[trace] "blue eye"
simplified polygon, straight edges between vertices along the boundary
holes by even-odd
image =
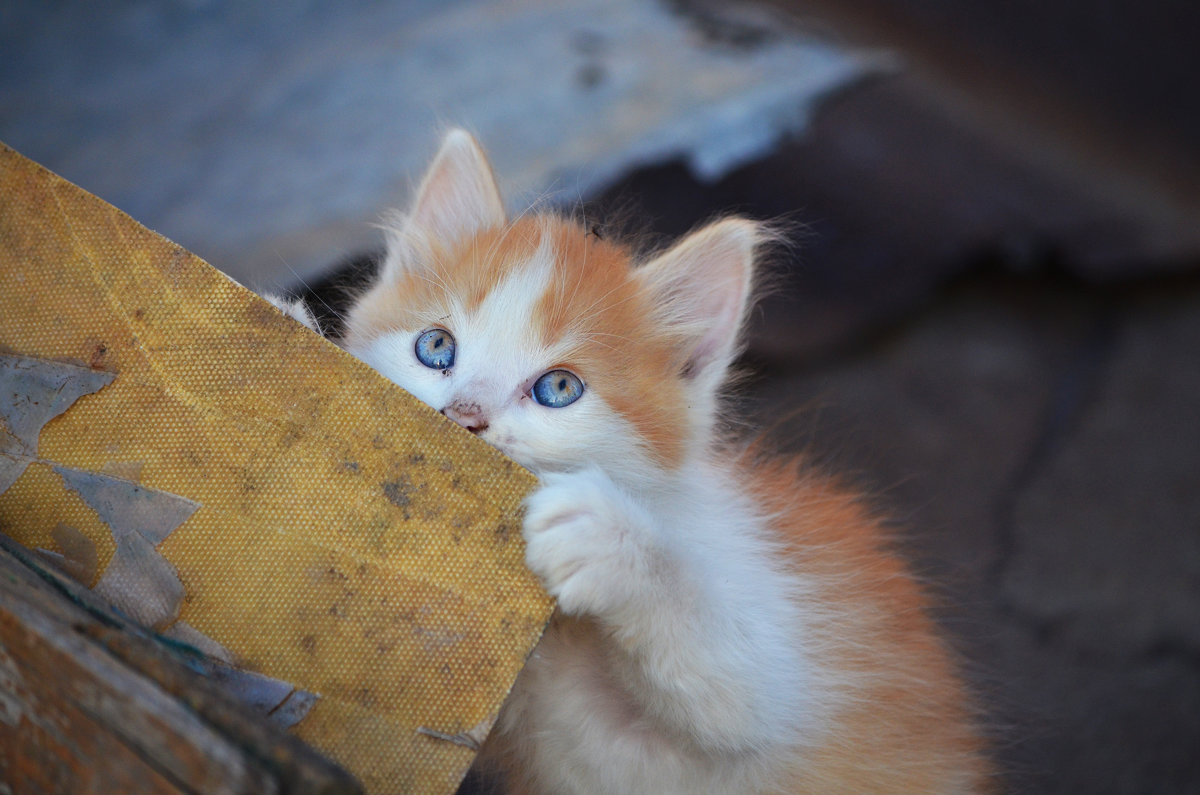
[[[576,401],[583,394],[584,386],[581,380],[575,375],[567,370],[557,369],[543,374],[534,384],[532,390],[532,396],[540,404],[547,407],[555,408],[564,407]]]
[[[426,331],[419,335],[415,344],[415,355],[422,364],[430,368],[441,370],[446,370],[454,364],[455,356],[455,342],[453,336],[445,330],[435,328]]]

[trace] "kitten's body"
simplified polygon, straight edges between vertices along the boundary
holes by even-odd
[[[754,251],[765,235],[753,222],[733,218],[707,226],[649,262],[633,268],[630,252],[553,216],[533,215],[508,223],[485,158],[468,134],[452,132],[422,185],[412,213],[396,222],[380,277],[349,313],[343,344],[350,352],[540,475],[542,486],[528,499],[525,526],[528,564],[560,603],[556,618],[516,684],[479,761],[504,775],[510,792],[959,792],[983,789],[985,771],[960,684],[927,616],[920,591],[883,547],[877,526],[853,496],[825,480],[718,440],[717,403],[749,299]],[[539,403],[536,383],[548,371],[578,375],[583,394],[560,408]],[[423,364],[413,349],[419,336],[433,328],[449,336],[453,366]]]

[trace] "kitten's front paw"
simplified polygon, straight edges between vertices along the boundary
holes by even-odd
[[[542,477],[542,486],[527,499],[524,527],[527,566],[538,576],[549,593],[557,598],[559,606],[565,613],[603,616],[611,613],[635,598],[646,576],[649,558],[654,554],[648,521],[640,509],[600,470],[590,469],[577,472],[548,474]]]

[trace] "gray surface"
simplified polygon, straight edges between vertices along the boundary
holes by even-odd
[[[80,397],[96,392],[112,381],[115,374],[64,363],[0,353],[0,493],[6,491],[20,476],[36,457],[40,432],[45,424],[68,409]]]
[[[1013,549],[1002,587],[1012,604],[1038,622],[1053,626],[1076,645],[1096,654],[1125,654],[1155,648],[1186,648],[1200,659],[1200,367],[1200,302],[1193,297],[1157,297],[1134,303],[1121,317],[1116,342],[1107,356],[1091,399],[1017,499],[1013,517]]]
[[[45,424],[71,407],[81,397],[95,392],[113,381],[114,373],[99,371],[67,363],[14,355],[0,354],[0,452],[33,458],[37,452],[39,435]]]
[[[199,503],[176,494],[148,488],[125,479],[55,464],[52,470],[61,477],[67,488],[75,492],[99,517],[111,530],[115,541],[136,533],[153,547],[160,544],[201,507]]]
[[[803,129],[813,104],[876,67],[849,52],[788,35],[759,33],[754,48],[714,43],[655,0],[459,0],[455,2],[304,4],[135,2],[46,6],[44,2],[7,3],[0,29],[0,139],[249,284],[272,284],[310,273],[352,248],[376,243],[370,226],[388,206],[400,204],[436,145],[437,130],[451,124],[469,127],[483,139],[515,209],[547,194],[570,200],[588,195],[639,165],[684,156],[703,179],[712,179],[769,149],[783,134]]]
[[[1200,789],[1200,549],[1200,445],[1196,432],[1200,390],[1200,279],[1107,290],[1037,276],[977,279],[940,295],[931,306],[857,350],[811,366],[776,369],[753,383],[747,409],[758,425],[776,426],[771,437],[861,484],[894,523],[897,538],[942,599],[941,619],[963,654],[994,733],[1007,791],[1060,793],[1193,792]]]

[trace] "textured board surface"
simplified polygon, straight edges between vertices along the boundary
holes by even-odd
[[[121,558],[122,539],[137,537],[140,559],[165,559],[184,587],[177,615],[158,616],[159,629],[185,625],[230,650],[238,664],[320,696],[293,731],[356,774],[371,792],[451,792],[474,755],[469,748],[424,734],[419,727],[451,735],[489,725],[549,616],[552,604],[523,565],[518,506],[535,481],[530,474],[193,256],[104,203],[0,144],[0,345],[12,361],[42,360],[113,374],[45,422],[32,441],[9,434],[4,454],[16,479],[0,496],[0,526],[26,545],[58,552],[64,526],[94,544],[98,580]],[[129,482],[128,500],[165,492],[199,506],[167,533],[129,530],[99,501],[115,488],[113,480]],[[4,422],[21,425],[25,409],[13,399]]]

